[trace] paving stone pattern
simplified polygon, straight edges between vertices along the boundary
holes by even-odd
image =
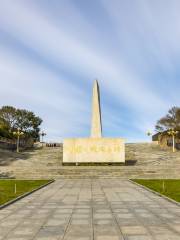
[[[39,240],[133,240],[180,240],[180,207],[142,188],[135,185],[127,180],[109,179],[78,179],[68,180],[64,179],[58,180],[50,185],[26,197],[4,209],[0,210],[0,239],[15,240],[28,240],[32,239]]]

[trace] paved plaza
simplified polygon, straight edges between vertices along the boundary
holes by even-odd
[[[4,209],[0,210],[0,239],[17,240],[27,240],[31,239],[42,240],[120,240],[148,240],[152,239],[157,240],[180,240],[180,207],[126,180],[114,179],[97,179],[73,180],[58,180],[46,187],[26,197]]]

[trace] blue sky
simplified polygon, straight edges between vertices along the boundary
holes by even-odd
[[[44,120],[42,128],[47,134],[46,141],[57,141],[67,137],[85,137],[90,135],[91,106],[92,88],[94,79],[98,79],[100,85],[102,112],[103,135],[109,137],[125,137],[128,142],[141,141],[147,141],[146,130],[153,131],[156,121],[167,112],[170,107],[180,105],[179,91],[180,87],[180,16],[179,12],[180,6],[180,0],[170,0],[78,0],[1,0],[0,6],[0,105],[11,105],[33,111]]]

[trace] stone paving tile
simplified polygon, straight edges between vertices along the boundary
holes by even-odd
[[[123,234],[124,235],[143,235],[147,234],[147,229],[145,227],[139,226],[124,226],[120,228],[122,229],[121,230]]]
[[[155,239],[151,236],[143,235],[136,235],[132,236],[127,236],[126,235],[125,240],[153,240]]]
[[[144,189],[139,187],[128,181],[117,179],[84,179],[68,180],[58,180],[50,185],[42,189],[11,205],[4,209],[0,210],[0,240],[93,240],[180,240],[180,207]]]

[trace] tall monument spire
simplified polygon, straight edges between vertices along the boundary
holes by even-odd
[[[101,114],[100,99],[100,95],[98,82],[99,81],[95,80],[93,88],[93,92],[92,109],[92,114],[91,137],[94,138],[101,138],[102,136],[102,129]]]

